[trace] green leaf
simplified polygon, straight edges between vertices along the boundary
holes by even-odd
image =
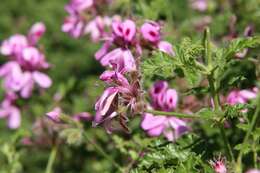
[[[252,133],[252,134],[254,141],[256,141],[260,139],[260,128],[259,127],[255,129]]]
[[[212,120],[214,119],[219,120],[222,116],[223,118],[223,113],[220,111],[214,111],[210,108],[203,108],[199,110],[196,114],[200,115],[203,119],[212,119]]]
[[[164,143],[160,140],[156,140],[152,145],[147,148],[147,151],[145,155],[140,161],[137,168],[135,171],[131,171],[133,172],[166,172],[192,172],[201,172],[201,171],[206,169],[208,167],[203,162],[201,159],[201,155],[198,155],[187,148],[183,149],[183,146],[177,143],[173,144],[174,143]]]
[[[237,124],[237,126],[236,124],[237,128],[242,129],[240,130],[247,131],[249,128],[249,124]]]
[[[240,82],[245,80],[246,78],[243,76],[238,76],[231,78],[229,82],[228,81],[228,85],[232,86],[236,83],[240,83]]]
[[[143,75],[146,77],[153,77],[154,75],[164,78],[174,77],[174,71],[176,67],[175,68],[174,58],[166,55],[162,52],[155,52],[151,58],[146,58],[142,65]]]
[[[251,144],[247,143],[243,144],[245,145],[239,144],[234,147],[234,149],[242,151],[242,153],[246,154],[250,152],[251,150]]]
[[[217,75],[219,76],[223,75],[222,74],[225,70],[227,63],[233,58],[235,54],[241,51],[246,48],[252,48],[256,47],[260,45],[260,37],[250,37],[246,38],[241,38],[235,39],[229,43],[229,44],[227,47],[219,49],[215,52],[215,63],[219,70]]]
[[[214,116],[214,112],[209,108],[203,108],[199,110],[196,114],[197,114],[205,118],[205,119],[209,119],[213,117]]]
[[[175,70],[180,69],[183,71],[185,78],[188,82],[191,85],[195,85],[199,83],[201,79],[201,74],[203,73],[207,73],[207,70],[205,66],[197,61],[195,60],[202,55],[203,48],[201,44],[197,43],[192,43],[191,39],[187,38],[185,38],[181,43],[181,44],[176,46],[175,49],[176,56],[174,57],[169,56],[169,55],[162,52],[158,52],[154,53],[152,57],[150,58],[145,59],[142,65],[143,73],[145,77],[150,77],[157,76],[167,79],[165,78],[170,78],[175,76]]]
[[[188,81],[190,85],[194,85],[198,84],[201,79],[201,77],[199,73],[193,69],[184,67],[183,69],[184,73],[185,76],[187,81]]]
[[[248,107],[249,109],[249,105],[247,104],[242,104],[230,105],[226,104],[225,106],[224,104],[224,110],[225,110],[224,114],[225,118],[231,119],[239,117],[242,117],[244,113],[243,114],[243,110],[247,109]]]
[[[218,50],[216,54],[217,58],[227,62],[228,61],[237,53],[241,51],[246,48],[252,48],[256,47],[260,45],[260,37],[250,37],[246,38],[239,38],[232,40],[229,44],[227,48],[223,48]]]
[[[195,85],[198,83],[199,83],[201,77],[201,73],[205,72],[205,68],[203,65],[196,61],[196,59],[202,55],[203,48],[201,44],[196,43],[192,43],[191,39],[187,38],[184,38],[181,43],[181,44],[176,46],[175,48],[176,56],[176,61],[177,59],[176,66],[177,66],[182,69],[187,80],[191,85]]]

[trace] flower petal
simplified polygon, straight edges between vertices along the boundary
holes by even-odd
[[[155,116],[149,113],[144,113],[144,117],[142,121],[141,126],[144,130],[149,130],[157,127],[158,126],[164,125],[163,124],[166,120],[167,118],[164,116]]]
[[[34,72],[33,73],[33,78],[36,83],[41,87],[44,88],[48,88],[52,85],[52,81],[49,76],[43,73],[36,71]]]
[[[18,108],[14,107],[12,107],[10,111],[11,111],[9,116],[8,123],[8,127],[12,129],[15,129],[19,127],[21,123],[21,117],[20,110]]]

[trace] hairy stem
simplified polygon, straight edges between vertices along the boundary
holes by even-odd
[[[244,145],[248,142],[250,136],[257,121],[258,117],[260,113],[260,95],[258,95],[257,100],[257,104],[258,102],[256,110],[252,118],[252,120],[250,124],[249,128],[242,143],[242,147]],[[238,155],[237,162],[237,171],[238,173],[242,172],[242,165],[241,167],[242,161],[242,159],[243,153],[241,149]]]
[[[232,161],[233,163],[235,159],[233,154],[231,146],[228,141],[228,139],[225,133],[225,130],[223,124],[221,124],[220,127],[220,132],[226,146],[226,151],[228,154]]]
[[[57,153],[57,145],[54,145],[52,148],[48,161],[47,166],[45,172],[46,173],[52,173],[53,171],[52,172],[53,164],[54,164]]]
[[[210,31],[207,27],[204,33],[204,55],[205,61],[207,64],[208,69],[212,72],[207,77],[207,79],[208,79],[211,96],[213,99],[214,106],[214,110],[220,111],[221,109],[218,92],[217,91],[215,86],[216,84],[216,82],[214,78],[214,72],[212,69],[213,64],[211,52],[210,37]],[[232,150],[224,129],[223,124],[220,124],[220,133],[223,139],[225,146],[226,152],[231,160],[234,161],[234,158]]]
[[[181,113],[173,112],[168,112],[153,110],[145,110],[145,112],[150,113],[155,115],[159,115],[172,116],[179,118],[202,118],[201,116],[193,114],[192,115],[190,114]]]
[[[213,99],[214,107],[215,110],[221,110],[221,107],[219,102],[219,98],[217,93],[215,89],[214,79],[211,75],[209,76],[208,77],[209,85],[210,87],[211,95]],[[227,153],[229,157],[232,161],[233,163],[234,159],[234,156],[232,150],[232,149],[228,140],[227,136],[226,136],[223,124],[220,124],[220,128],[219,126],[221,136],[222,136],[225,146],[226,153]]]

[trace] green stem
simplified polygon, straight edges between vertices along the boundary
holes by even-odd
[[[230,143],[229,144],[228,139],[225,133],[225,130],[223,124],[221,124],[220,127],[220,132],[223,139],[226,147],[226,151],[231,159],[232,161],[233,163],[235,159],[234,157]]]
[[[210,31],[207,27],[204,33],[204,55],[205,61],[207,65],[208,69],[212,72],[207,76],[208,79],[211,96],[213,98],[214,106],[214,110],[221,111],[221,108],[218,93],[215,87],[216,83],[215,79],[214,78],[214,72],[212,69],[213,64],[211,52],[210,37]],[[224,129],[223,124],[221,124],[220,127],[220,133],[223,139],[225,146],[226,152],[231,160],[234,161],[234,158],[232,150]]]
[[[199,68],[202,72],[203,74],[208,75],[210,72],[207,67],[202,64],[201,63],[196,61],[195,63],[198,69]]]
[[[256,110],[254,114],[248,130],[244,139],[242,143],[242,147],[243,146],[247,143],[252,132],[257,120],[260,113],[260,95],[258,95],[257,102],[258,104]],[[238,155],[237,162],[237,172],[242,172],[242,165],[241,167],[242,161],[242,159],[243,153],[241,149]]]
[[[86,140],[94,146],[94,147],[99,153],[100,154],[105,158],[111,162],[120,172],[123,172],[123,168],[121,168],[121,166],[117,163],[116,162],[113,158],[104,151],[101,146],[100,146],[96,143],[91,140],[85,132],[84,131],[84,136]]]
[[[48,161],[47,166],[45,172],[46,173],[52,173],[53,164],[54,164],[57,153],[57,147],[55,144],[52,148]]]
[[[212,75],[209,75],[208,78],[209,84],[211,95],[213,99],[214,105],[214,109],[217,110],[221,110],[221,105],[220,107],[219,99],[218,95],[215,89],[214,79]],[[224,124],[220,124],[220,133],[223,139],[225,146],[226,153],[227,153],[229,157],[232,161],[232,162],[234,161],[234,157],[231,146],[225,133],[225,131],[223,125]]]
[[[182,113],[172,112],[168,112],[153,110],[145,110],[145,112],[150,113],[155,115],[159,115],[172,116],[179,118],[202,118],[202,117],[198,115],[196,115],[192,114],[194,115]]]
[[[253,156],[254,168],[258,169],[257,160],[257,154],[256,145],[254,141],[253,148]]]

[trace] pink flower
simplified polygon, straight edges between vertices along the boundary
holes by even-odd
[[[12,69],[5,75],[4,80],[4,86],[6,90],[10,90],[16,92],[20,92],[20,93],[23,98],[27,98],[31,96],[32,91],[34,87],[34,83],[37,83],[40,87],[44,88],[48,88],[51,86],[52,82],[50,78],[45,74],[38,71],[30,72],[28,71],[23,73],[19,65],[14,65]]]
[[[35,70],[44,68],[48,68],[49,66],[49,64],[45,61],[45,57],[37,48],[33,47],[28,47],[23,49],[21,59],[20,57],[19,62],[23,67],[24,69],[29,70]]]
[[[136,66],[135,59],[132,52],[134,52],[137,56],[142,54],[142,48],[140,43],[138,39],[135,39],[136,31],[137,33],[135,23],[131,20],[126,20],[122,23],[121,19],[116,19],[115,16],[112,25],[113,35],[110,37],[106,37],[106,40],[102,47],[96,52],[95,57],[103,66],[107,66],[111,67],[118,72],[123,73],[127,72],[136,71]],[[157,23],[153,22],[147,22],[142,26],[141,30],[143,37],[148,39],[154,48],[158,48],[160,50],[173,56],[175,55],[172,46],[169,42],[164,41],[160,41],[160,27]],[[115,46],[120,47],[113,50],[109,52],[109,50],[112,45],[117,45]],[[97,28],[96,27],[93,23],[93,28]],[[96,35],[99,35],[98,30]]]
[[[182,135],[188,131],[188,129],[186,123],[182,120],[178,119],[174,117],[169,117],[157,115],[155,116],[149,113],[145,113],[142,121],[141,126],[148,134],[150,136],[156,137],[161,135],[162,134],[170,141],[174,141]]]
[[[130,50],[126,49],[127,50],[122,50],[122,54],[120,58],[116,58],[116,59],[110,61],[110,62],[113,67],[113,69],[120,73],[124,74],[124,73],[128,72],[132,72],[137,70],[136,67],[135,59],[134,58]]]
[[[93,42],[96,42],[103,38],[106,34],[105,32],[105,28],[106,26],[110,26],[111,24],[111,19],[108,17],[107,16],[103,18],[99,16],[97,16],[97,17],[88,23],[85,28],[84,33],[88,34],[89,33]]]
[[[4,87],[6,91],[17,92],[21,91],[24,86],[26,83],[28,79],[28,78],[27,74],[23,73],[21,68],[18,63],[14,61],[11,61],[3,65],[2,66],[0,70],[0,76],[3,77],[4,81],[3,80]]]
[[[46,28],[44,24],[45,23],[39,22],[37,23],[35,23],[31,28],[28,35],[28,38],[30,42],[30,44],[35,45],[41,37],[42,37],[46,30]]]
[[[173,47],[172,46],[169,42],[165,41],[160,41],[158,44],[158,48],[159,50],[168,54],[172,56],[175,56],[175,52],[173,51]]]
[[[96,115],[94,119],[94,123],[93,125],[95,126],[105,121],[110,121],[113,117],[117,116],[117,112],[116,111],[117,107],[116,102],[117,102],[118,90],[116,87],[110,87],[106,89],[95,105]]]
[[[154,84],[150,90],[150,93],[149,91],[152,100],[152,104],[154,108],[159,109],[161,109],[164,105],[165,98],[164,95],[166,91],[168,88],[168,83],[165,81],[159,81],[155,83]]]
[[[3,42],[0,49],[1,54],[8,56],[19,56],[24,48],[28,46],[29,44],[27,38],[24,36],[19,34],[15,34],[8,39],[3,41]]]
[[[152,103],[153,107],[160,110],[169,111],[173,110],[177,107],[178,95],[175,89],[168,89],[168,85],[167,82],[163,81],[157,81],[150,90],[150,95],[152,99]]]
[[[78,17],[76,16],[69,16],[67,17],[66,17],[62,26],[62,31],[68,33],[74,38],[80,38],[78,37],[82,36],[84,29],[85,25],[83,21],[78,19]]]
[[[49,76],[45,74],[38,71],[36,71],[32,73],[32,77],[35,82],[41,87],[44,88],[48,88],[52,85],[52,81]]]
[[[45,58],[43,54],[35,47],[37,45],[35,45],[46,30],[45,25],[40,22],[33,25],[30,30],[30,31],[27,38],[23,35],[17,34],[4,41],[1,47],[1,53],[11,58],[11,60],[15,61],[20,65],[23,70],[28,70],[32,71],[34,70],[38,70],[42,68],[48,68],[49,64],[45,61]]]
[[[14,103],[17,98],[10,97],[10,93],[16,94],[19,93],[22,98],[28,98],[31,94],[34,87],[35,83],[41,87],[46,88],[50,87],[51,83],[51,79],[46,75],[38,70],[44,69],[49,67],[49,64],[45,60],[44,55],[36,48],[36,44],[46,30],[45,25],[40,22],[35,24],[31,27],[30,31],[27,37],[23,35],[17,34],[12,36],[8,39],[3,42],[1,46],[0,51],[3,55],[9,56],[10,60],[4,64],[0,68],[0,77],[3,78],[3,87],[7,95],[1,106],[0,111],[1,117],[8,117],[9,121],[9,128],[18,128],[20,125],[20,110],[16,107]]]
[[[100,49],[95,53],[95,59],[99,61],[103,58],[102,57],[108,53],[110,46],[111,48],[112,43],[113,42],[109,40],[109,41],[104,42],[104,43]]]
[[[131,46],[133,42],[136,33],[136,29],[135,24],[132,20],[127,20],[123,22],[122,22],[114,17],[112,24],[113,33],[112,37],[107,37],[106,41],[100,49],[96,52],[95,57],[103,66],[107,66],[111,67],[118,72],[123,73],[127,72],[136,71],[136,66],[135,59],[131,51],[129,46]],[[113,43],[114,44],[120,47],[115,49],[109,52],[108,52],[110,47]]]
[[[113,118],[119,115],[121,120],[123,116],[123,123],[120,121],[120,125],[125,129],[126,126],[122,125],[123,124],[127,122],[126,110],[130,109],[131,112],[134,112],[137,108],[137,100],[136,98],[138,94],[138,85],[136,85],[136,83],[132,83],[134,84],[128,82],[127,78],[120,73],[116,71],[105,71],[100,77],[100,79],[104,81],[109,87],[104,91],[102,95],[98,100],[95,105],[96,114],[93,123],[94,127],[95,126],[102,123],[109,134],[113,130],[112,127],[111,122]],[[118,107],[124,107],[125,111],[119,111],[119,114],[118,111]]]
[[[31,96],[33,88],[34,88],[35,82],[39,87],[44,88],[49,88],[51,86],[52,82],[52,80],[45,74],[38,71],[36,71],[32,73],[28,72],[25,72],[25,74],[26,76],[24,80],[26,81],[24,85],[21,90],[21,96],[24,98],[29,98]]]
[[[61,122],[60,118],[62,111],[60,107],[56,107],[50,112],[46,113],[47,117],[56,123],[60,123]]]
[[[15,129],[19,127],[21,123],[21,114],[19,108],[16,107],[13,103],[17,98],[17,97],[14,93],[10,92],[6,94],[5,98],[0,107],[0,118],[7,118],[8,120],[8,127],[12,129]]]
[[[121,73],[114,71],[105,71],[100,77],[100,79],[107,83],[110,86],[112,86],[118,89],[118,92],[123,99],[127,106],[129,106],[134,109],[135,101],[135,97],[138,93],[137,94],[138,86],[135,85],[135,82],[134,84],[130,84],[127,79],[127,78],[122,75]]]
[[[4,64],[0,67],[0,77],[5,77],[11,73],[13,69],[15,69],[20,68],[19,64],[15,61],[10,61]]]
[[[70,0],[70,3],[65,6],[65,10],[70,15],[66,17],[62,26],[62,31],[68,33],[71,37],[75,38],[79,38],[79,37],[89,33],[90,34],[93,41],[95,42],[102,38],[103,37],[105,33],[104,28],[106,26],[110,26],[111,22],[110,18],[106,17],[102,18],[97,13],[101,10],[97,7],[100,7],[102,5],[107,5],[107,3],[110,3],[110,0],[98,0],[100,1],[92,0]],[[92,18],[95,18],[89,22],[87,20]],[[93,16],[90,15],[94,14],[98,16],[97,17]],[[88,16],[87,18],[85,17]]]
[[[34,87],[34,83],[37,83],[40,87],[44,88],[48,88],[51,86],[52,82],[50,78],[45,74],[41,72],[37,71],[32,72],[30,71],[23,72],[21,68],[18,63],[12,61],[3,65],[0,69],[0,76],[4,78],[4,86],[6,90],[16,92],[20,92],[20,93],[23,98],[27,98],[31,96],[32,91]]]
[[[172,56],[175,56],[172,45],[169,42],[165,41],[161,41],[161,34],[160,32],[161,28],[159,24],[155,22],[150,21],[143,24],[141,28],[141,33],[144,39],[157,48],[161,51],[166,53]]]
[[[103,72],[100,76],[100,78],[103,82],[104,81],[109,84],[115,83],[113,84],[121,86],[126,87],[130,86],[130,85],[127,79],[120,73],[113,71],[107,71]]]
[[[256,169],[251,169],[246,172],[247,173],[260,173],[260,170]]]
[[[24,85],[26,80],[25,79],[26,77],[22,71],[22,70],[18,63],[14,62],[10,62],[8,63],[3,65],[2,70],[6,70],[6,71],[3,77],[4,77],[4,86],[6,90],[16,91],[20,91],[21,89]]]
[[[64,8],[69,12],[74,11],[78,12],[78,13],[83,11],[88,8],[89,8],[94,4],[94,0],[71,0],[70,3]]]
[[[101,64],[104,66],[113,66],[115,70],[122,73],[126,72],[135,71],[136,69],[135,59],[134,58],[130,50],[127,49],[117,48],[108,53],[100,59]]]
[[[220,158],[219,159],[211,161],[210,162],[211,166],[212,166],[216,173],[227,173],[227,169],[225,165],[224,159]]]
[[[208,5],[207,0],[192,0],[191,4],[192,8],[201,12],[206,11],[208,7]]]
[[[157,43],[161,39],[160,32],[160,25],[158,23],[154,22],[147,22],[143,24],[141,28],[141,32],[144,39],[153,43]]]
[[[141,125],[142,128],[151,136],[159,136],[162,134],[170,141],[174,141],[183,134],[187,132],[188,128],[185,121],[182,120],[174,117],[169,117],[158,115],[153,115],[149,113],[144,113],[143,115],[143,119]],[[150,90],[150,95],[152,99],[153,107],[155,109],[157,109],[165,111],[171,111],[173,110],[177,107],[178,95],[176,90],[168,88],[168,83],[165,81],[157,81]]]
[[[165,81],[158,81],[155,83],[154,84],[150,90],[150,94],[152,97],[152,99],[156,100],[159,94],[164,93],[168,87],[168,83]]]
[[[226,99],[226,102],[231,105],[240,104],[238,103],[243,104],[247,103],[250,99],[256,98],[258,90],[257,89],[256,87],[255,89],[251,90],[246,89],[240,90],[234,90],[229,93]]]
[[[166,110],[170,110],[168,111],[175,109],[177,107],[178,97],[177,91],[174,89],[169,89],[165,92],[164,97],[164,102],[163,109]]]
[[[133,41],[134,38],[136,33],[136,28],[135,23],[131,20],[126,20],[123,22],[115,20],[112,22],[112,26],[113,32],[116,38],[117,37],[122,38],[124,41],[129,42]]]

